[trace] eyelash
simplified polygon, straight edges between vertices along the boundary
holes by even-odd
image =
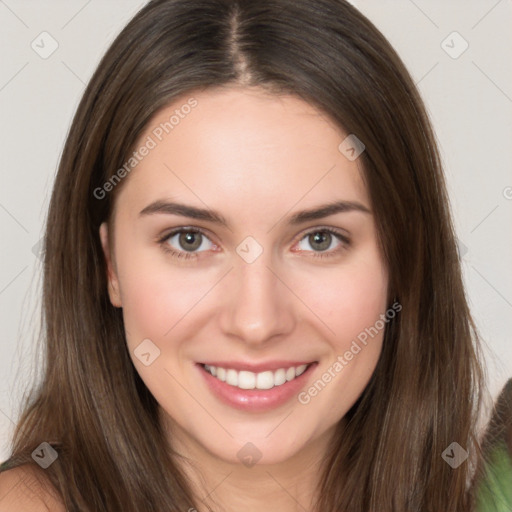
[[[170,246],[167,242],[168,240],[177,234],[186,233],[198,233],[209,239],[208,235],[202,229],[194,227],[180,227],[166,234],[161,238],[158,241],[164,251],[173,257],[179,259],[186,259],[197,258],[199,253],[204,251],[197,252],[177,251]],[[310,235],[317,233],[329,233],[339,240],[342,244],[337,249],[329,251],[304,251],[306,252],[314,252],[313,258],[327,258],[336,256],[341,252],[347,250],[351,243],[349,238],[340,232],[330,227],[319,227],[306,232],[298,239],[298,243]]]

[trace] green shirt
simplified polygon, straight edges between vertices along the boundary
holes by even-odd
[[[512,460],[508,452],[508,448],[505,442],[501,441],[489,452],[489,461],[487,465],[484,479],[480,484],[477,490],[477,512],[512,512]]]

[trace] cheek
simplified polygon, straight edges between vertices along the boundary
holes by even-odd
[[[166,260],[165,254],[156,256],[142,252],[133,251],[118,260],[118,273],[125,326],[130,338],[134,344],[138,338],[148,338],[163,339],[173,328],[201,298],[208,291],[206,275],[199,279],[190,269],[186,270],[172,267]]]
[[[330,269],[321,273],[317,272],[302,280],[303,286],[299,296],[307,297],[307,302],[314,314],[329,327],[327,336],[341,349],[365,329],[375,324],[380,315],[385,312],[387,292],[387,274],[377,255],[372,255],[368,258],[360,258],[351,262]]]
[[[329,331],[324,329],[326,341],[330,344],[329,354],[323,361],[309,387],[303,390],[299,396],[299,402],[310,410],[323,411],[323,421],[327,424],[333,424],[346,414],[365,389],[375,369],[381,352],[386,323],[380,319],[386,311],[387,285],[387,273],[377,256],[360,263],[342,266],[324,279],[315,279],[316,285],[310,296],[314,301],[315,313],[329,327]]]

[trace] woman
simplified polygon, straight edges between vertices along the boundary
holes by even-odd
[[[88,86],[69,133],[52,196],[46,232],[44,290],[47,354],[46,374],[19,423],[1,487],[13,506],[36,510],[38,505],[75,511],[252,510],[392,511],[469,511],[474,505],[474,464],[481,463],[475,429],[481,398],[482,376],[477,332],[466,302],[445,185],[432,130],[414,83],[388,42],[355,8],[340,0],[154,0],[141,10],[112,44]]]

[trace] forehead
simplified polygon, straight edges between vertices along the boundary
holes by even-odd
[[[347,135],[326,115],[298,97],[290,95],[274,95],[257,88],[252,89],[231,87],[208,90],[184,95],[159,111],[151,120],[135,146],[135,150],[147,148],[128,178],[117,200],[141,204],[160,198],[192,198],[196,203],[203,198],[207,204],[215,203],[220,211],[228,205],[241,211],[249,201],[261,201],[260,206],[280,205],[282,209],[300,200],[303,207],[313,205],[320,200],[358,200],[368,204],[367,193],[361,176],[362,170],[358,161],[349,161],[338,148]]]

